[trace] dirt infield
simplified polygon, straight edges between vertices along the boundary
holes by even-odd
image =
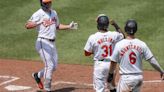
[[[41,69],[43,66],[42,62],[26,61],[12,60],[8,60],[0,59],[0,92],[37,92],[38,89],[34,81],[31,76],[32,73],[37,71]],[[53,92],[94,92],[94,90],[92,88],[92,75],[93,67],[91,66],[75,65],[59,64],[57,70],[54,74],[53,77],[53,81],[52,86]],[[158,72],[150,71],[144,71],[144,84],[143,84],[141,92],[164,92],[164,82],[160,80]]]

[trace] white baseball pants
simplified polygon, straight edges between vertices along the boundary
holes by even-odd
[[[55,70],[56,69],[58,60],[56,47],[54,42],[52,42],[46,39],[38,38],[36,42],[36,49],[39,54],[41,58],[44,63],[45,67],[40,71],[38,73],[38,77],[40,78],[44,77],[45,80],[50,80],[52,79],[53,70],[54,72]],[[50,83],[43,83],[48,85],[44,85],[49,87],[50,85],[51,87],[51,80],[50,82]]]
[[[143,80],[143,76],[141,75],[121,75],[120,80],[119,78],[119,82],[117,88],[117,92],[140,92],[141,87]]]
[[[107,78],[109,70],[110,62],[98,61],[94,61],[94,65],[93,80],[94,88],[96,92],[104,92],[105,90],[105,85],[107,81]]]

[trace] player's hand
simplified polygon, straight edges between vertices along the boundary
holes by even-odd
[[[116,23],[113,19],[110,19],[109,22],[112,26],[113,25]]]
[[[76,23],[73,21],[69,24],[70,28],[70,29],[74,29],[77,30],[78,28],[78,23]]]
[[[47,27],[55,23],[55,22],[49,19],[43,19],[43,22],[42,22],[45,27]]]

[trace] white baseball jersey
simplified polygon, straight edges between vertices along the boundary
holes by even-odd
[[[84,48],[84,50],[89,51],[87,52],[92,52],[94,55],[94,61],[97,61],[105,59],[105,60],[109,60],[109,57],[112,53],[116,42],[121,41],[119,40],[123,39],[123,35],[122,33],[107,31],[109,32],[101,33],[103,32],[98,32],[94,34],[91,35],[88,40]]]
[[[154,56],[153,55],[149,48],[147,46],[144,42],[138,39],[134,39],[128,40],[130,39],[125,39],[121,41],[116,44],[114,51],[111,57],[111,60],[119,63],[120,65],[120,74],[134,74],[134,73],[138,74],[142,74],[143,70],[142,72],[142,60],[144,57],[146,61],[147,60]]]
[[[38,24],[44,21],[44,19],[48,19],[52,24],[48,26],[47,27],[42,24],[38,26],[37,25],[38,37],[41,37],[49,39],[55,39],[56,35],[56,29],[59,25],[59,19],[57,14],[56,11],[52,10],[51,9],[51,14],[49,14],[44,11],[42,10],[44,9],[39,9],[39,10],[35,12],[29,20],[30,21],[32,21],[38,23]]]
[[[110,62],[109,57],[112,53],[116,42],[121,41],[119,40],[123,39],[123,35],[122,33],[107,31],[109,32],[101,33],[103,32],[98,32],[94,34],[91,35],[88,40],[84,48],[85,51],[90,52],[94,54],[94,58],[93,58],[95,62],[94,63],[93,80],[94,88],[96,91],[97,92],[104,92],[105,90],[105,85],[107,78],[108,75]]]
[[[50,80],[52,79],[52,75],[53,71],[55,71],[57,66],[58,58],[55,42],[56,34],[56,29],[59,25],[59,20],[56,11],[52,10],[51,9],[51,13],[48,13],[43,10],[44,9],[39,9],[39,10],[35,12],[29,20],[30,21],[37,23],[39,25],[35,28],[37,28],[38,36],[36,43],[36,49],[39,54],[45,65],[45,67],[41,70],[38,73],[38,77],[40,78],[44,77],[45,80]],[[51,85],[51,81],[48,82],[44,81],[44,89],[47,90],[51,90],[51,86],[48,85]]]

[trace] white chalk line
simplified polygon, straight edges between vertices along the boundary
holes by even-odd
[[[54,85],[54,86],[60,84],[65,84],[74,85],[78,85],[89,86],[93,86],[93,84],[83,83],[71,82],[62,81],[58,81],[51,84]]]
[[[80,85],[89,86],[93,86],[93,84],[84,83],[70,82],[62,81],[58,81],[51,84],[54,85],[54,86],[60,84],[65,84],[76,85]],[[160,82],[164,82],[163,80],[150,80],[148,81],[142,81],[145,83],[150,83],[157,82],[155,83]]]
[[[52,86],[55,86],[61,84],[75,85],[81,85],[89,87],[93,87],[93,84],[87,83],[82,83],[76,82],[62,81],[57,81],[53,83],[52,82]],[[163,82],[164,84],[164,81],[160,80],[151,80],[147,81],[142,81],[145,83],[158,83]],[[28,92],[34,92],[39,88],[35,88],[32,90]]]
[[[151,80],[147,81],[142,81],[145,83],[157,83],[164,82],[164,80]]]
[[[0,74],[0,78],[4,78],[5,79],[12,78],[8,80],[1,83],[0,82],[0,86],[10,83],[19,79],[21,79],[19,77],[9,76],[1,76]]]
[[[0,75],[0,79],[5,79],[5,81],[1,83],[0,82],[0,86],[5,85],[9,84],[7,85],[9,86],[3,87],[9,91],[23,90],[29,89],[32,87],[22,86],[14,85],[10,85],[10,83],[15,81],[21,78],[17,77],[11,76],[2,75],[4,76]]]
[[[28,86],[24,86],[14,85],[9,85],[4,88],[7,89],[9,91],[14,91],[27,90],[32,88]]]
[[[89,87],[93,87],[93,84],[85,83],[72,82],[64,81],[59,81],[52,83],[53,86],[61,84],[75,85],[81,85]],[[10,79],[1,83],[0,82],[0,86],[7,84],[8,84],[21,78],[17,77],[11,76],[1,76],[0,74],[0,78],[8,79]],[[164,82],[164,81],[160,80],[149,80],[147,81],[142,81],[145,83],[157,83]],[[34,92],[38,89],[35,88],[33,90]]]

